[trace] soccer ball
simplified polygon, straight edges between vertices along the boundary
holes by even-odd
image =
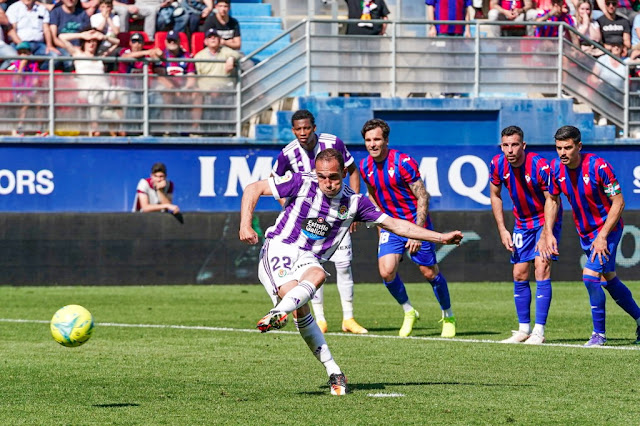
[[[68,305],[59,309],[54,315],[50,324],[51,333],[54,339],[63,346],[70,347],[76,347],[81,345],[87,341],[92,335],[94,324],[92,315],[88,310],[81,306],[77,305]]]

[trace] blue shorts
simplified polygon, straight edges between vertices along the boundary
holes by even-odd
[[[543,225],[539,227],[531,229],[513,229],[512,239],[515,251],[511,255],[511,263],[514,264],[532,261],[539,255],[539,252],[535,249],[543,229]],[[561,225],[556,223],[553,229],[553,233],[558,242],[560,241]],[[557,260],[557,256],[552,256],[552,260]]]
[[[385,230],[380,230],[378,253],[378,258],[382,257],[389,254],[404,254],[406,250],[405,245],[409,238],[399,236]],[[435,248],[435,244],[424,240],[419,251],[410,255],[411,260],[417,264],[423,266],[431,266],[437,264]]]
[[[607,246],[610,253],[607,261],[602,265],[597,257],[591,262],[591,245],[595,239],[589,240],[581,239],[581,245],[587,257],[584,267],[602,274],[615,271],[615,267],[617,250],[619,244],[622,236],[623,228],[621,228],[611,233],[607,238]]]

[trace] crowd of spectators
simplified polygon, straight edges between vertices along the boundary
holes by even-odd
[[[68,72],[81,70],[97,79],[96,74],[114,72],[135,74],[142,72],[145,58],[156,60],[149,65],[151,73],[158,75],[156,84],[162,94],[151,100],[171,105],[201,105],[204,99],[203,92],[209,92],[223,102],[224,94],[220,89],[232,83],[231,75],[241,55],[241,34],[239,22],[230,15],[230,0],[0,0],[0,57],[18,57],[18,46],[22,46],[19,53],[53,57],[70,56],[75,60],[55,61],[57,68]],[[516,26],[525,22],[563,22],[575,28],[579,35],[565,30],[565,36],[580,46],[584,52],[595,57],[603,55],[603,51],[589,41],[600,43],[616,56],[632,60],[640,56],[640,1],[634,0],[485,0],[488,4],[488,20],[501,25],[489,25],[488,37],[501,37],[501,28]],[[346,25],[346,33],[357,35],[385,35],[389,10],[384,0],[345,0],[349,19],[359,19]],[[427,20],[472,20],[478,16],[478,4],[472,0],[425,0]],[[470,36],[470,26],[443,24],[429,26],[428,36]],[[559,27],[555,25],[526,26],[526,34],[538,37],[557,37]],[[101,97],[92,96],[90,92],[103,91],[100,85],[92,85],[79,76],[79,88],[84,84],[89,89],[81,96],[88,100]],[[111,95],[109,102],[117,103],[132,100],[140,102],[139,95],[133,92],[118,96]],[[106,56],[140,60],[118,63],[80,60]],[[12,69],[24,73],[25,68],[15,67],[15,61],[5,60],[0,65],[0,69]],[[191,113],[195,131],[202,116],[202,110],[195,107]],[[139,112],[118,110],[118,117],[135,118]],[[165,109],[156,119],[170,120],[176,113]],[[130,32],[130,23],[137,20],[143,28],[143,32]],[[50,61],[37,62],[38,70],[47,70]],[[221,60],[196,64],[183,59]],[[193,34],[201,34],[198,49],[193,44]],[[94,124],[99,114],[94,111],[90,114]],[[593,69],[596,75],[608,75],[599,69]],[[213,78],[199,80],[193,76],[209,76]],[[607,60],[597,66],[607,66]]]
[[[38,86],[38,78],[31,79],[23,78],[25,73],[49,69],[49,61],[26,61],[9,57],[27,56],[72,57],[74,60],[54,61],[58,70],[74,72],[78,98],[89,104],[90,135],[99,136],[99,119],[116,120],[124,118],[140,118],[141,110],[124,106],[134,104],[141,105],[141,82],[134,79],[116,80],[109,73],[142,73],[146,59],[154,59],[149,64],[149,72],[157,75],[152,84],[161,94],[153,93],[148,102],[169,105],[198,105],[203,103],[204,95],[192,91],[197,88],[215,95],[216,90],[231,87],[234,81],[233,72],[242,54],[240,25],[230,14],[230,0],[136,0],[134,5],[113,0],[55,0],[51,3],[34,0],[0,0],[0,58],[8,58],[0,65],[0,69],[20,73],[18,99],[24,105],[20,108],[18,127],[13,131],[13,135],[24,135],[23,123],[28,101],[34,101],[32,86]],[[160,120],[176,120],[176,111],[169,108],[153,112]],[[135,20],[143,20],[144,31],[129,33],[129,23]],[[196,58],[222,61],[197,64],[183,60],[193,58],[196,51]],[[119,57],[127,60],[116,62],[90,59],[109,56]],[[192,109],[191,118],[198,120],[202,118],[202,109]],[[192,121],[192,129],[198,132],[198,121]],[[127,81],[122,87],[118,87],[117,81]],[[156,39],[157,28],[164,33]],[[196,81],[195,75],[206,77]],[[119,134],[116,128],[111,134]]]

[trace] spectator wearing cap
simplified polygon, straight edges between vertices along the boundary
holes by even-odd
[[[25,42],[29,43],[33,55],[40,56],[51,56],[55,57],[59,56],[60,52],[53,44],[50,26],[50,15],[48,10],[42,5],[35,3],[35,0],[22,0],[14,3],[6,10],[7,17],[14,30],[13,37],[15,43],[18,44]],[[41,69],[48,69],[49,64],[45,62],[41,65]]]
[[[12,130],[12,136],[24,136],[24,121],[28,110],[30,106],[35,104],[37,109],[37,118],[43,119],[41,112],[39,91],[33,89],[38,87],[40,82],[36,74],[39,70],[38,62],[26,59],[33,54],[31,46],[29,42],[24,41],[17,44],[16,49],[21,58],[14,60],[7,69],[20,74],[13,78],[12,86],[17,89],[13,93],[15,102],[22,104],[18,114],[18,121],[16,129]],[[36,134],[43,135],[40,131]]]
[[[196,84],[194,77],[196,70],[194,62],[188,62],[183,59],[190,59],[193,57],[180,46],[179,33],[175,31],[171,31],[167,33],[165,50],[160,54],[162,61],[154,67],[154,71],[158,76],[157,80],[162,91],[162,97],[164,105],[192,105],[195,94],[190,90],[195,88]],[[181,111],[173,111],[168,108],[162,108],[162,117],[166,123],[174,124],[170,120],[181,119],[187,119],[181,116]],[[193,108],[191,108],[191,115],[193,119],[195,113]],[[191,121],[192,127],[197,127],[197,123]],[[172,125],[171,129],[178,127]]]
[[[616,10],[618,5],[618,0],[605,0],[605,9],[602,10],[603,16],[599,17],[597,21],[600,27],[602,37],[602,44],[606,44],[613,45],[622,44],[626,55],[626,50],[631,48],[631,23],[624,17],[616,14]]]
[[[241,50],[241,35],[239,22],[229,14],[230,6],[230,0],[216,0],[215,13],[209,15],[203,25],[205,33],[212,28],[216,30],[221,40],[220,42],[222,46],[237,50]]]
[[[158,48],[144,49],[144,37],[139,33],[134,33],[130,38],[129,45],[120,54],[121,58],[134,59],[139,59],[135,61],[123,61],[119,62],[119,73],[128,74],[143,74],[145,61],[140,59],[152,58],[158,58],[162,56],[162,50]],[[143,119],[143,80],[139,75],[138,77],[124,79],[124,84],[127,88],[127,101],[125,109],[125,118],[130,119]],[[155,91],[149,94],[149,104],[160,104],[159,96]],[[151,118],[157,119],[159,116],[158,111],[154,109]]]
[[[196,105],[202,105],[204,100],[204,96],[214,99],[215,104],[229,105],[232,101],[234,80],[232,73],[236,67],[236,61],[242,57],[242,54],[238,51],[222,45],[222,39],[218,33],[214,28],[210,28],[205,35],[205,49],[200,51],[195,55],[195,59],[201,60],[196,63],[199,91],[196,96]],[[202,108],[195,108],[195,117],[199,122],[202,118]]]

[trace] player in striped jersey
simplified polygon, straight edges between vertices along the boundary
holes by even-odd
[[[517,126],[509,126],[501,132],[501,145],[502,154],[495,155],[490,164],[490,196],[492,209],[502,243],[507,250],[511,252],[511,262],[513,266],[514,298],[520,328],[509,338],[501,342],[505,343],[543,344],[545,340],[544,331],[552,297],[551,278],[551,262],[536,251],[536,246],[544,225],[544,204],[548,196],[549,163],[538,154],[525,151],[526,147],[523,131]],[[513,202],[513,211],[515,222],[512,234],[505,226],[501,191],[503,182]],[[532,332],[530,326],[531,290],[529,280],[531,260],[534,262],[534,273],[536,280],[536,305],[535,324]],[[559,239],[562,214],[560,210],[553,234]]]
[[[457,245],[463,237],[460,231],[441,234],[389,216],[381,212],[363,195],[355,192],[343,183],[346,173],[343,156],[337,150],[330,148],[319,153],[316,159],[316,174],[287,172],[284,176],[276,176],[247,185],[242,198],[239,236],[242,241],[256,245],[259,237],[251,225],[253,211],[261,195],[273,195],[275,199],[287,198],[287,202],[274,225],[267,230],[258,268],[259,279],[272,299],[274,307],[256,326],[263,332],[283,327],[291,313],[301,336],[316,357],[326,367],[332,394],[341,396],[347,391],[346,378],[333,359],[323,335],[311,314],[308,303],[325,281],[326,273],[321,264],[331,258],[353,221],[369,222],[410,238]]]
[[[550,224],[554,223],[560,204],[560,194],[564,193],[572,207],[574,220],[580,239],[581,246],[587,257],[586,263],[583,268],[583,280],[589,294],[593,326],[593,334],[585,346],[601,346],[606,343],[605,326],[606,312],[604,287],[619,306],[633,318],[637,323],[635,344],[640,344],[640,310],[629,289],[617,276],[615,270],[617,248],[620,242],[623,229],[622,212],[624,208],[624,200],[620,185],[612,167],[607,161],[591,153],[582,153],[581,132],[574,126],[562,126],[555,134],[556,150],[560,159],[554,159],[551,164],[550,197],[546,199],[544,232],[538,244],[541,255],[548,257],[558,254],[557,242],[550,228]]]
[[[369,197],[379,208],[390,216],[407,220],[427,229],[433,229],[428,210],[429,196],[419,172],[417,162],[411,157],[388,146],[389,127],[386,122],[380,119],[373,119],[366,122],[361,131],[369,156],[360,162],[360,172],[367,186]],[[399,332],[399,336],[406,337],[411,334],[414,323],[420,316],[411,304],[404,284],[397,271],[405,251],[409,252],[410,257],[418,266],[420,271],[431,284],[436,297],[442,309],[442,337],[455,337],[455,318],[452,311],[447,282],[438,269],[434,243],[405,238],[381,229],[379,238],[378,259],[379,272],[387,289],[402,307],[405,313],[403,324]]]
[[[291,120],[293,133],[297,137],[279,153],[272,170],[272,176],[283,176],[287,171],[296,172],[311,172],[315,170],[315,159],[319,152],[328,148],[334,148],[342,154],[349,174],[349,185],[357,194],[360,190],[360,180],[357,168],[354,160],[342,141],[335,135],[324,133],[317,134],[314,116],[308,110],[299,110],[294,113]],[[351,266],[352,254],[352,242],[350,233],[347,233],[335,253],[330,260],[335,264],[337,286],[340,296],[343,312],[342,331],[363,334],[369,332],[355,321],[353,306],[354,284]],[[317,292],[312,302],[314,313],[319,327],[324,334],[328,328],[324,313],[324,305],[323,286]],[[280,201],[284,204],[284,200]]]

